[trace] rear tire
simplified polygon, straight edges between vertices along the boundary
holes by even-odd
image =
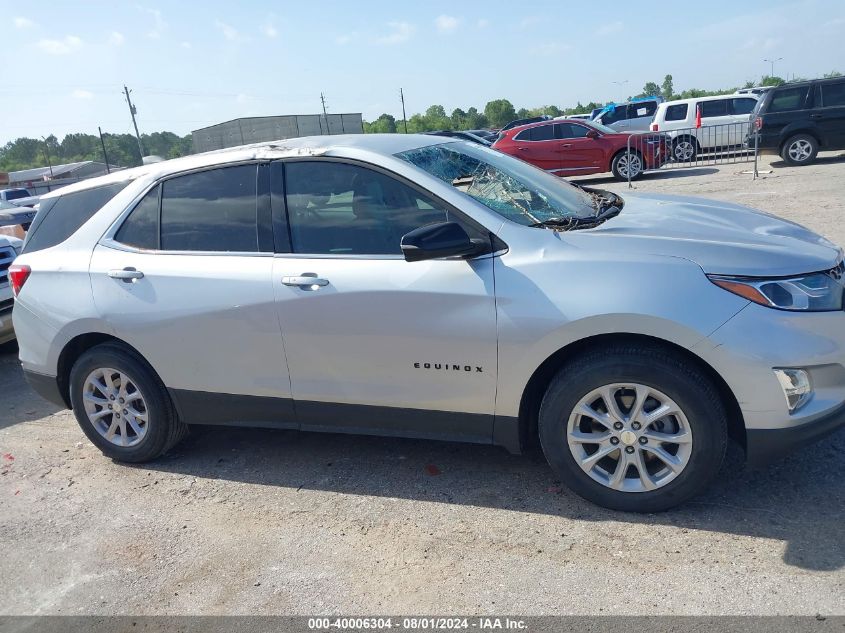
[[[105,455],[118,461],[139,463],[153,460],[172,448],[186,436],[189,427],[179,420],[167,390],[160,379],[148,364],[126,347],[113,343],[104,343],[84,352],[75,363],[70,374],[70,397],[73,410],[81,429],[93,444]]]
[[[696,138],[691,136],[683,136],[675,139],[672,145],[672,161],[681,163],[688,162],[694,162],[701,148]]]
[[[635,180],[641,177],[643,173],[645,164],[642,155],[636,151],[630,151],[630,162],[627,150],[622,150],[613,157],[611,165],[611,171],[616,179],[624,181],[628,181],[628,175],[627,170],[630,165],[631,173],[630,180]]]
[[[683,503],[701,492],[716,476],[724,458],[727,442],[727,414],[713,382],[686,359],[661,347],[639,344],[614,344],[600,347],[569,362],[551,382],[541,404],[539,416],[540,443],[547,460],[564,483],[579,495],[596,504],[610,509],[637,512],[663,511]],[[603,394],[610,394],[615,405],[606,405],[607,399]],[[649,415],[678,410],[653,419]]]
[[[810,164],[816,159],[818,151],[818,142],[814,137],[808,134],[798,134],[789,138],[783,146],[781,150],[781,158],[788,164],[794,166],[800,166]]]

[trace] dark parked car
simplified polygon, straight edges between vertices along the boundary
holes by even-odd
[[[457,138],[464,140],[466,140],[486,146],[490,146],[492,142],[484,138],[469,131],[461,131],[442,130],[438,131],[427,132],[425,134]]]
[[[505,125],[500,131],[500,133],[504,132],[515,127],[543,121],[551,120],[553,118],[548,115],[542,115],[538,116],[514,120]]]
[[[786,84],[773,89],[762,97],[752,117],[753,125],[747,140],[749,147],[754,147],[756,132],[758,147],[762,153],[778,153],[789,165],[804,165],[813,162],[819,150],[845,150],[845,77]]]

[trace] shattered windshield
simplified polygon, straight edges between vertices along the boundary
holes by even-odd
[[[529,164],[486,147],[463,142],[454,142],[423,147],[399,153],[397,157],[406,161],[447,183],[509,220],[528,226],[538,225],[551,219],[593,217],[596,213],[596,206],[591,195],[559,178]]]

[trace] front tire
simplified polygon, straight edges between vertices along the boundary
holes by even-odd
[[[816,158],[818,151],[818,143],[815,138],[807,134],[798,134],[788,139],[784,145],[781,152],[781,156],[786,163],[793,166],[799,166],[812,163]]]
[[[611,165],[611,171],[617,180],[628,181],[628,169],[631,171],[630,180],[636,180],[642,176],[644,169],[644,161],[642,156],[639,152],[631,151],[630,154],[625,150],[617,153],[613,158]]]
[[[147,363],[130,350],[118,344],[107,343],[96,346],[82,354],[73,366],[70,376],[70,395],[73,411],[82,430],[89,439],[104,455],[119,461],[140,463],[156,459],[183,439],[187,433],[187,426],[179,420],[169,394],[159,378]]]
[[[553,379],[542,401],[539,417],[539,435],[545,457],[564,483],[585,499],[609,509],[638,512],[658,512],[677,506],[701,492],[715,478],[724,458],[727,441],[727,418],[724,406],[712,381],[701,371],[673,352],[655,346],[631,344],[603,346],[571,361]]]

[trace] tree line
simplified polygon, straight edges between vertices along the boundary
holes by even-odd
[[[110,165],[126,167],[137,166],[143,164],[136,137],[130,134],[116,134],[104,133],[102,145],[98,135],[79,133],[67,134],[61,141],[53,134],[43,139],[19,138],[0,147],[0,171],[6,172],[46,166],[50,163],[54,165],[90,160],[104,162],[103,145]],[[156,132],[149,134],[142,134],[141,138],[146,155],[156,155],[165,158],[175,158],[192,153],[192,138],[190,134],[181,137],[171,132]]]
[[[503,98],[489,101],[482,110],[472,106],[466,110],[457,107],[449,114],[442,105],[432,105],[423,112],[412,115],[407,121],[407,133],[416,133],[440,130],[464,130],[502,127],[512,120],[542,115],[557,116],[585,113],[608,104],[593,101],[569,107],[549,105],[528,109],[524,107],[518,109],[508,100]],[[0,171],[15,171],[48,165],[48,158],[54,165],[88,160],[105,161],[99,136],[85,133],[67,134],[60,142],[54,134],[45,139],[19,138],[0,147]],[[174,158],[192,153],[192,135],[179,136],[171,132],[155,132],[141,136],[146,155]],[[109,164],[125,167],[141,165],[142,161],[136,138],[130,134],[116,134],[104,133],[103,138]],[[661,83],[647,82],[640,93],[629,97],[661,96],[669,100],[733,93],[736,87],[712,91],[691,88],[675,94],[672,75],[666,75]],[[364,123],[364,133],[390,133],[405,132],[405,122],[386,112],[373,121]],[[763,76],[759,82],[748,81],[743,87],[749,88],[756,85],[775,86],[786,83],[784,79],[776,76]],[[824,74],[825,78],[842,76],[839,71]]]

